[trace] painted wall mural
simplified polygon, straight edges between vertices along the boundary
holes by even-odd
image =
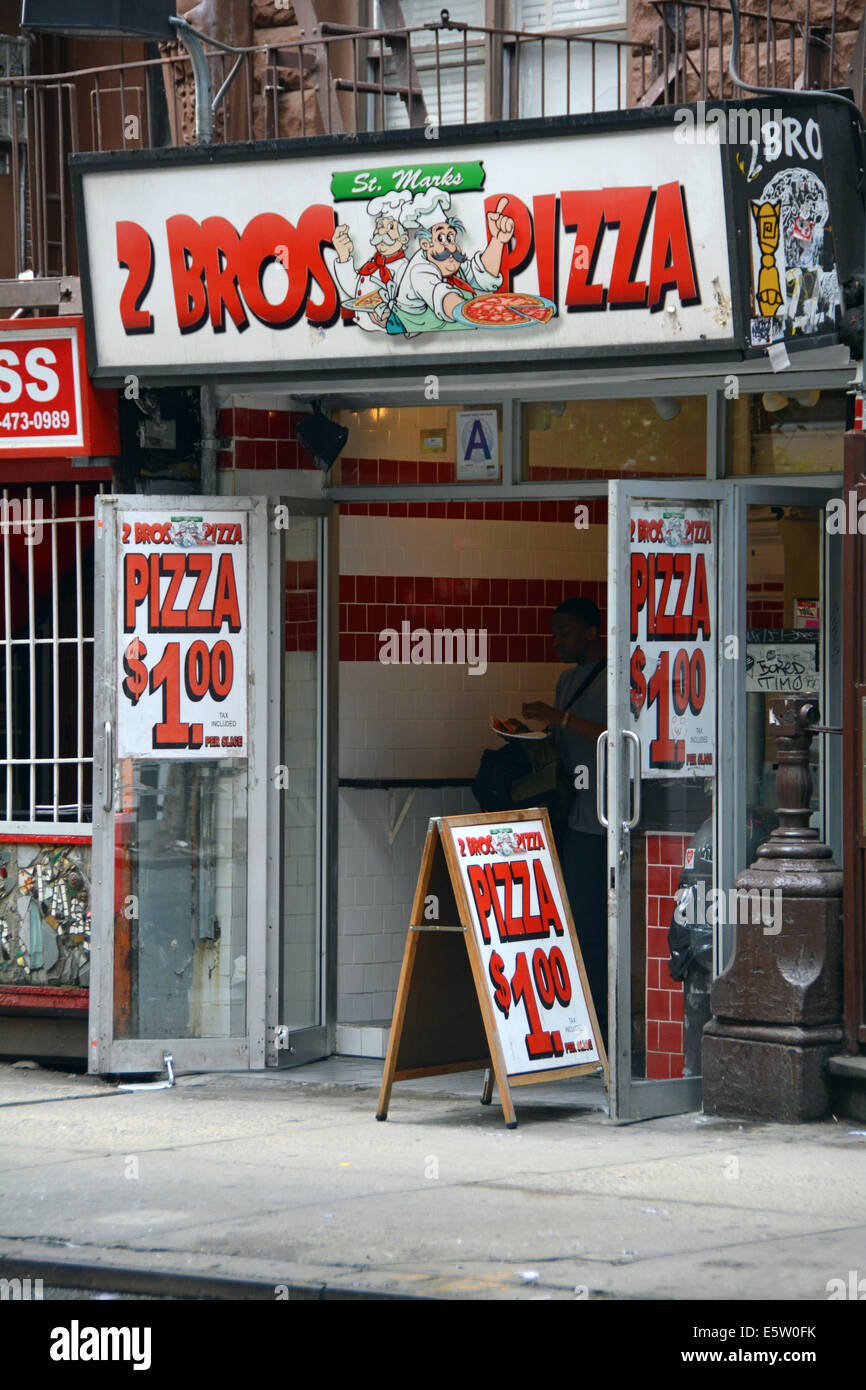
[[[12,984],[88,986],[89,981],[91,921],[91,846],[52,846],[0,844],[0,984]]]

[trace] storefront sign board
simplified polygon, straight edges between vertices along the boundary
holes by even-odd
[[[114,391],[93,389],[88,378],[85,360],[83,320],[77,316],[31,320],[0,320],[0,461],[10,458],[46,458],[88,456],[106,456],[119,454],[117,397]]]
[[[538,810],[446,817],[431,822],[422,858],[396,1003],[377,1118],[385,1119],[392,1082],[414,1076],[492,1066],[509,1128],[516,1124],[509,1087],[605,1070],[607,1064],[547,814]]]
[[[613,130],[582,129],[565,120],[512,127],[443,132],[434,149],[420,131],[353,139],[351,148],[323,141],[313,153],[304,142],[282,142],[260,158],[227,149],[214,156],[176,150],[170,159],[104,157],[75,165],[84,286],[97,376],[239,374],[244,370],[325,373],[347,368],[447,369],[463,363],[536,360],[731,345],[736,337],[720,149],[678,144],[672,124]]]
[[[117,513],[118,593],[117,756],[145,758],[247,758],[247,712],[248,574],[247,517],[243,511],[178,513],[144,508]]]

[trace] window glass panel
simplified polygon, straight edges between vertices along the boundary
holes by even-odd
[[[501,474],[502,440],[502,408],[488,403],[476,408],[481,415],[495,414],[497,422],[497,446],[495,459],[482,429],[464,440],[466,421],[458,418],[461,413],[476,410],[472,405],[446,406],[408,406],[336,411],[332,418],[349,430],[349,439],[331,474],[333,485],[383,485],[499,481]],[[469,454],[479,473],[490,464],[489,476],[458,479],[458,451],[461,456]]]
[[[658,397],[642,399],[615,399],[524,403],[522,410],[522,477],[524,481],[558,481],[628,477],[636,475],[661,477],[704,476],[706,469],[706,397]]]
[[[731,402],[730,425],[728,433],[728,473],[734,475],[808,474],[841,471],[846,423],[846,396],[844,392],[810,390],[786,391],[781,380],[778,390],[743,395]]]

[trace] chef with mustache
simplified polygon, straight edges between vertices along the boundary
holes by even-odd
[[[376,291],[380,293],[381,306],[372,312],[359,312],[356,321],[364,330],[402,332],[401,325],[391,319],[390,309],[408,264],[406,253],[409,238],[403,224],[407,204],[411,202],[412,195],[406,191],[389,193],[372,199],[367,205],[367,212],[374,222],[374,229],[370,239],[374,254],[357,269],[353,259],[354,248],[348,225],[342,224],[335,228],[332,247],[324,248],[325,263],[346,302]]]
[[[505,196],[499,200],[496,210],[487,214],[488,244],[482,252],[467,257],[458,247],[458,237],[465,230],[461,222],[451,214],[451,197],[448,191],[436,188],[415,197],[404,216],[404,227],[419,229],[419,249],[411,259],[401,280],[393,310],[409,334],[426,331],[467,327],[452,317],[457,306],[481,293],[496,291],[502,284],[501,265],[503,252],[514,234],[514,221],[503,213],[508,201]]]

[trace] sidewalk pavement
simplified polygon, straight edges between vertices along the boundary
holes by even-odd
[[[290,1071],[180,1076],[174,1089],[127,1091],[96,1078],[0,1065],[0,1260],[39,1261],[259,1280],[266,1296],[279,1286],[321,1286],[337,1294],[409,1295],[450,1299],[827,1299],[827,1281],[866,1275],[866,1134],[847,1119],[801,1126],[725,1121],[693,1114],[617,1127],[607,1119],[601,1082],[581,1080],[516,1093],[519,1129],[506,1131],[496,1096],[490,1107],[480,1106],[481,1072],[395,1084],[387,1123],[374,1120],[381,1062],[336,1058]]]

